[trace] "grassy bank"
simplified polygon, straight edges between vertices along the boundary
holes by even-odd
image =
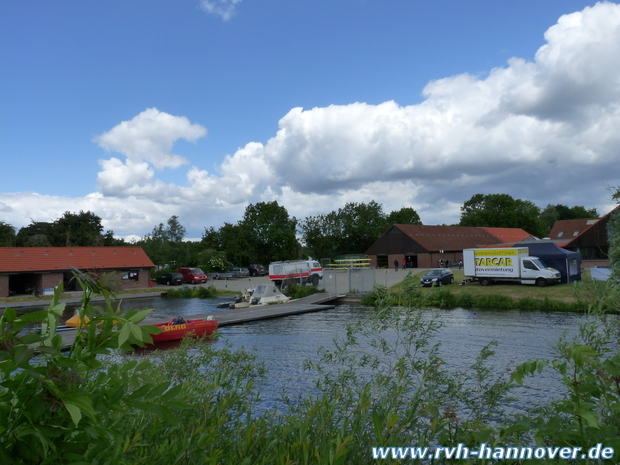
[[[20,295],[16,296],[0,298],[0,304],[5,304],[10,305],[16,303],[27,302],[31,302],[35,303],[39,302],[43,305],[52,300],[53,296]],[[130,290],[117,291],[114,295],[119,298],[129,295],[151,294],[158,293],[168,292],[171,290],[177,290],[177,288],[169,287],[161,288],[155,287],[151,288],[132,289]],[[215,289],[215,295],[210,295],[207,297],[228,296],[233,296],[238,294],[238,292],[227,290]],[[60,299],[70,299],[81,300],[81,293],[63,293]]]
[[[419,279],[423,273],[415,274],[411,273],[400,283],[386,290],[375,292],[362,301],[366,304],[372,304],[384,292],[390,295],[395,305],[406,304],[416,306],[431,306],[439,308],[489,308],[558,311],[585,312],[593,305],[600,303],[599,297],[606,287],[605,283],[595,282],[588,278],[579,283],[554,285],[540,288],[540,287],[515,283],[505,283],[486,286],[471,282],[461,285],[465,278],[461,270],[454,270],[455,284],[441,287],[425,288],[419,286]]]

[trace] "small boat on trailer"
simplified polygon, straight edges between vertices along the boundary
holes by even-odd
[[[180,317],[170,319],[169,322],[153,324],[151,326],[161,327],[162,331],[158,334],[150,334],[154,343],[179,340],[188,337],[199,337],[213,334],[218,329],[218,321],[209,317],[206,319],[194,319],[186,320]]]

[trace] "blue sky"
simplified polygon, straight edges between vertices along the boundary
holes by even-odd
[[[379,201],[387,212],[409,205],[417,210],[425,224],[458,223],[460,206],[475,193],[506,193],[544,206],[557,203],[595,207],[604,215],[611,207],[607,186],[620,186],[618,155],[620,107],[620,5],[579,1],[467,1],[343,0],[335,1],[227,0],[60,2],[7,0],[0,3],[0,152],[1,156],[0,219],[19,228],[34,221],[52,221],[67,211],[92,210],[120,237],[141,236],[176,214],[192,238],[200,237],[205,227],[238,222],[249,203],[276,200],[298,218],[334,210],[349,202]]]

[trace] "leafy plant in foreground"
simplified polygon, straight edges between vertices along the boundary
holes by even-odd
[[[13,309],[7,308],[0,319],[0,458],[3,463],[55,464],[66,463],[114,463],[116,457],[122,454],[125,442],[118,429],[108,421],[112,412],[139,409],[154,411],[164,422],[175,423],[176,419],[167,406],[174,398],[181,386],[144,378],[145,365],[136,361],[102,370],[102,357],[110,356],[115,349],[128,350],[133,346],[152,341],[149,334],[157,331],[155,327],[139,326],[150,310],[131,311],[121,316],[120,308],[112,307],[109,285],[114,276],[110,274],[99,277],[74,270],[74,276],[84,291],[80,313],[84,326],[78,328],[73,342],[68,350],[64,347],[62,335],[56,331],[65,305],[58,301],[63,289],[60,284],[47,311],[28,313],[18,317]],[[91,298],[96,295],[104,296],[104,306],[94,305]],[[38,334],[29,329],[33,324],[41,324],[41,330]]]

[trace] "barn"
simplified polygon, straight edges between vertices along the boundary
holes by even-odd
[[[411,225],[402,225],[394,224],[365,252],[370,261],[370,266],[381,268],[391,267],[396,259],[400,264],[404,259],[410,268],[435,268],[440,260],[458,262],[462,257],[463,249],[499,244],[506,244],[536,239],[521,228],[470,227],[458,226]]]

